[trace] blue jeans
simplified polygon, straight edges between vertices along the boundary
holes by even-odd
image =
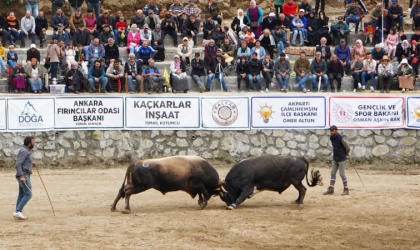
[[[7,69],[3,60],[1,58],[0,60],[0,76],[1,74],[1,73],[5,71]]]
[[[93,9],[95,14],[95,16],[97,19],[100,15],[100,11],[101,3],[99,0],[99,2],[95,4],[87,3],[87,9]]]
[[[399,26],[399,28],[400,28],[404,27],[402,26],[403,22],[403,16],[401,15],[399,16],[395,19],[394,18],[394,23],[397,22],[398,22]]]
[[[366,84],[366,78],[367,78],[371,80],[371,82],[370,86],[373,87],[374,87],[375,75],[374,73],[370,73],[370,74],[364,71],[363,73],[362,71],[361,80],[362,86],[365,86]]]
[[[38,91],[42,90],[42,81],[39,77],[36,81],[31,78],[28,79],[30,86],[31,84],[31,89],[34,91]]]
[[[318,90],[318,83],[319,79],[317,75],[315,74],[313,74],[312,79],[313,90]],[[322,77],[323,85],[323,89],[325,92],[328,88],[328,77],[325,73]],[[320,89],[322,86],[321,84]]]
[[[101,85],[101,91],[105,91],[106,86],[108,81],[108,78],[107,77],[103,77],[103,78],[99,80],[99,81]],[[96,91],[95,86],[95,82],[93,78],[89,78],[88,81],[92,91]]]
[[[276,74],[276,77],[279,83],[281,88],[285,88],[284,87],[288,88],[289,78],[290,80],[290,75],[288,74],[286,74],[284,78],[279,74]]]
[[[16,30],[9,30],[8,33],[8,38],[10,43],[14,43],[18,38],[19,40],[20,35],[19,37],[19,32]]]
[[[8,60],[8,65],[12,68],[16,67],[17,63],[17,61],[13,60]]]
[[[22,212],[23,208],[32,197],[32,191],[31,193],[32,187],[30,179],[30,176],[25,175],[24,177],[26,181],[26,185],[18,180],[20,179],[17,180],[19,184],[19,191],[17,200],[16,205],[16,212]],[[29,186],[29,190],[28,188]]]
[[[51,69],[50,68],[51,72],[51,79],[56,78],[57,78],[58,72],[58,67],[59,63],[57,62],[52,62],[50,63],[51,67],[50,65]]]
[[[254,89],[254,87],[253,82],[254,84],[253,76],[250,74],[248,74],[248,78],[250,89]],[[258,86],[258,90],[262,89],[261,88],[262,81],[261,76],[259,73],[257,76],[256,74],[256,79]]]
[[[296,80],[298,85],[301,90],[304,90],[305,88],[305,84],[308,80],[310,76],[307,74],[306,73],[304,77],[299,76],[301,75],[296,75]]]
[[[177,32],[175,30],[173,31],[163,31],[163,36],[165,37],[166,35],[170,35],[173,39],[173,43],[175,47],[178,46],[177,36]]]
[[[214,78],[219,79],[220,83],[221,82],[223,90],[227,90],[227,86],[226,86],[224,74],[222,74],[216,73],[218,74],[210,73],[212,74],[208,74],[207,82],[206,87],[206,89],[211,89],[211,83]]]
[[[129,91],[134,91],[133,86],[133,79],[132,75],[128,75],[128,79]],[[138,91],[140,91],[140,87],[141,77],[137,75],[135,78],[136,82],[136,86],[135,90]]]
[[[130,45],[129,48],[130,53],[136,54],[135,53],[137,50],[135,46]]]
[[[35,33],[31,33],[31,31],[28,31],[28,37],[31,37],[31,41],[34,45],[36,40],[36,35]],[[21,40],[22,44],[22,46],[25,42],[26,35],[24,31],[21,30],[19,36]]]
[[[298,33],[300,37],[300,43],[302,46],[303,42],[303,29],[301,28],[293,28],[293,31],[292,44],[296,44],[296,40]]]
[[[38,15],[38,4],[27,4],[25,5],[26,11],[30,11],[33,17],[36,18]]]
[[[346,17],[346,24],[349,26],[350,21],[351,23],[355,23],[355,31],[357,32],[358,30],[360,19],[361,21],[360,17],[356,16],[348,16],[350,17]]]
[[[280,56],[280,55],[284,50],[284,45],[282,41],[279,41],[278,45],[277,43],[277,48],[278,56]]]

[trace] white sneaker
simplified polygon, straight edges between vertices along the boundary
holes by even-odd
[[[362,86],[362,90],[365,90],[365,86]]]
[[[305,87],[303,90],[303,93],[306,93],[307,91],[307,89]]]
[[[361,83],[358,83],[358,87],[359,89],[362,88],[362,87]]]
[[[266,93],[269,93],[269,89],[267,87],[265,90]]]
[[[272,81],[271,83],[271,87],[274,88],[275,86],[275,85]]]
[[[374,89],[371,85],[370,90],[372,92],[374,92]]]
[[[264,93],[264,91],[262,90],[260,90],[260,93]]]
[[[356,89],[354,89],[353,92],[356,93]]]
[[[172,89],[170,88],[168,88],[168,92],[172,92]]]
[[[14,212],[13,215],[15,219],[24,220],[25,220],[28,218],[25,216],[20,212]]]

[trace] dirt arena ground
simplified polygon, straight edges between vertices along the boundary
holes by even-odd
[[[49,203],[37,174],[32,176],[34,196],[23,212],[30,220],[17,222],[12,218],[17,194],[17,184],[12,170],[0,171],[0,249],[202,249],[420,249],[420,240],[418,228],[420,221],[419,209],[420,203],[419,186],[420,176],[399,173],[370,170],[358,170],[367,188],[364,188],[353,169],[348,168],[350,196],[341,197],[342,185],[340,179],[336,185],[336,195],[323,197],[322,192],[326,189],[329,178],[329,169],[325,168],[320,169],[324,179],[324,187],[308,188],[304,209],[299,209],[289,202],[297,198],[297,191],[292,186],[281,195],[273,192],[263,192],[248,200],[235,211],[224,210],[224,205],[218,197],[213,197],[205,210],[199,212],[197,202],[181,191],[164,195],[153,190],[133,196],[131,200],[132,215],[124,215],[119,212],[110,213],[110,207],[124,178],[125,166],[109,169],[67,170],[42,170],[41,174],[50,193],[56,212],[56,218],[52,214]],[[222,178],[227,174],[228,168],[217,168]],[[123,209],[123,200],[116,208]]]

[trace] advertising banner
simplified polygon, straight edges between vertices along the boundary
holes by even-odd
[[[242,130],[249,129],[250,126],[249,121],[249,97],[226,97],[222,98],[218,97],[201,97],[201,104],[202,110],[201,114],[202,126],[203,129],[213,129],[218,130],[229,129]]]
[[[326,102],[326,98],[322,96],[284,96],[280,97],[251,97],[251,127],[256,129],[297,128],[297,129],[304,128],[317,128],[324,129],[326,126],[326,115],[327,109]]]
[[[124,121],[124,97],[79,97],[75,98],[57,97],[55,100],[55,128],[58,129],[122,129],[124,128],[123,120]]]
[[[176,97],[160,96],[158,97],[126,97],[125,129],[130,129],[153,130],[157,129],[164,130],[176,130],[180,129],[185,130],[194,130],[200,128],[200,97]]]
[[[376,96],[356,97],[342,96],[337,96],[333,97],[330,97],[329,102],[330,109],[329,116],[329,125],[335,125],[339,128],[355,129],[357,128],[371,129],[378,128],[376,129],[388,128],[399,128],[404,127],[404,97]]]
[[[407,128],[418,129],[420,128],[420,97],[407,97],[406,100],[406,118]]]
[[[11,98],[7,100],[8,111],[7,114],[8,130],[15,131],[43,131],[54,130],[54,98],[25,98],[19,99]]]
[[[0,130],[6,130],[7,128],[7,123],[6,114],[7,112],[6,99],[0,99]]]

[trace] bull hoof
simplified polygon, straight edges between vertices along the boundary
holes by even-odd
[[[116,212],[117,211],[116,208],[111,208],[111,212]]]
[[[126,209],[120,212],[123,214],[130,214],[131,212],[131,210],[128,210]]]
[[[291,204],[298,204],[297,201],[291,201]]]
[[[228,207],[227,205],[226,210],[233,210],[236,208],[231,205],[229,206]]]
[[[304,208],[304,205],[302,204],[298,204],[298,209],[300,210]]]

